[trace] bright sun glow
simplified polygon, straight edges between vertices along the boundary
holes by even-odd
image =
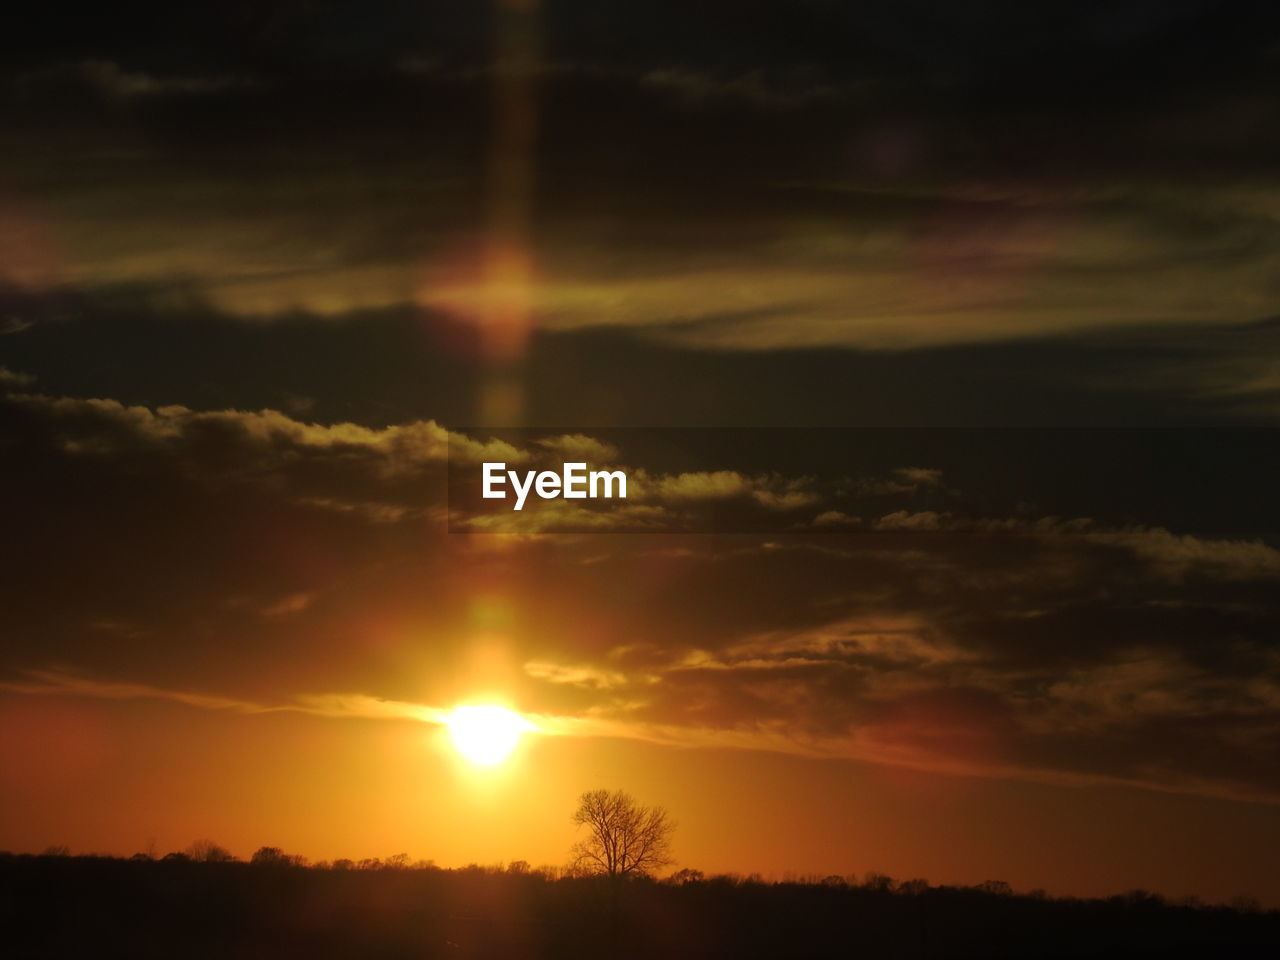
[[[478,766],[493,766],[507,758],[517,744],[522,734],[531,729],[531,725],[517,714],[503,707],[491,705],[456,706],[446,721],[454,746],[465,759]]]

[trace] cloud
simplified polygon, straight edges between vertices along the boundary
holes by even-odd
[[[1153,565],[1163,576],[1175,581],[1180,581],[1193,574],[1231,580],[1272,580],[1280,578],[1280,552],[1259,540],[1204,539],[1188,535],[1177,535],[1163,528],[1140,528],[1092,531],[1086,535],[1092,542],[1124,548]]]
[[[588,664],[569,665],[543,661],[531,660],[524,664],[524,672],[535,679],[555,684],[564,684],[594,689],[605,690],[626,686],[636,682],[634,678],[621,671],[604,669]],[[656,682],[657,677],[651,677],[649,682]]]
[[[1065,784],[1111,784],[1275,801],[1277,562],[1267,456],[1227,456],[1228,441],[1179,435],[1172,476],[1149,482],[1092,447],[1037,472],[957,454],[945,436],[879,456],[876,443],[847,444],[812,476],[760,454],[699,469],[637,461],[635,499],[608,512],[572,506],[479,522],[505,536],[452,536],[445,530],[444,461],[622,458],[589,424],[1102,425],[1275,422],[1280,345],[1274,264],[1280,251],[1280,139],[1264,89],[1277,70],[1269,25],[1197,7],[1123,23],[1085,6],[1010,50],[986,13],[964,6],[920,24],[894,6],[797,5],[779,32],[748,4],[736,19],[684,10],[677,38],[666,7],[633,3],[609,37],[544,23],[560,61],[539,72],[538,227],[528,249],[533,330],[521,359],[526,421],[574,428],[539,444],[503,444],[456,432],[492,378],[459,314],[494,299],[481,269],[489,94],[489,25],[466,14],[474,50],[413,4],[391,31],[310,6],[245,49],[202,42],[223,29],[198,14],[149,57],[126,22],[108,18],[95,59],[68,63],[60,20],[43,48],[26,32],[6,86],[0,316],[8,367],[0,372],[7,576],[0,579],[1,668],[27,694],[161,700],[217,711],[437,721],[477,646],[501,637],[496,669],[550,734],[630,737],[681,746],[761,750]],[[202,61],[174,70],[171,51],[200,47]]]
[[[931,511],[923,511],[913,512],[902,510],[881,517],[874,524],[876,529],[885,530],[936,531],[943,529],[949,518],[947,514]]]
[[[172,451],[237,471],[249,468],[260,473],[286,467],[304,457],[321,457],[333,463],[358,462],[385,479],[417,474],[427,467],[444,463],[449,457],[466,462],[500,459],[518,463],[528,455],[500,440],[478,441],[459,433],[452,433],[434,421],[418,421],[376,429],[349,422],[326,424],[301,421],[274,409],[197,411],[181,405],[152,407],[125,404],[111,399],[56,397],[39,394],[14,394],[8,402],[42,420],[63,451],[80,456],[119,457],[143,452]]]
[[[1268,117],[1235,93],[1219,92],[1240,120],[1231,132],[1198,97],[1117,119],[1109,102],[1062,118],[1042,152],[1062,160],[1028,172],[1009,152],[1008,139],[985,131],[1010,128],[1046,134],[1044,119],[989,104],[989,87],[957,118],[953,103],[903,102],[901,80],[778,63],[763,67],[672,63],[604,66],[591,56],[545,70],[547,121],[540,160],[549,197],[540,216],[529,295],[538,331],[628,330],[669,344],[750,352],[830,347],[893,351],[1145,329],[1163,334],[1191,324],[1220,328],[1258,320],[1274,310],[1270,266],[1280,245]],[[75,174],[50,185],[41,175],[52,130],[36,114],[16,133],[6,157],[41,229],[58,239],[57,285],[82,291],[130,283],[191,290],[237,319],[278,322],[305,311],[321,318],[412,304],[443,315],[473,314],[494,295],[475,263],[483,229],[466,198],[486,189],[466,148],[483,134],[485,112],[448,109],[484,97],[491,75],[457,63],[415,74],[395,69],[401,50],[360,96],[341,101],[311,74],[305,82],[252,83],[228,70],[181,78],[107,59],[40,66],[23,81],[33,97],[71,89],[130,111],[129,125],[110,124],[65,107],[48,111],[48,124],[74,127],[85,145]],[[201,166],[202,157],[235,142],[237,166]],[[1142,172],[1113,143],[1118,128],[1149,162]],[[427,131],[404,121],[435,105],[436,126]],[[289,116],[287,135],[251,116]],[[285,154],[292,175],[281,179],[271,158]],[[893,99],[895,120],[882,120],[878,103]],[[344,142],[344,163],[332,162],[332,138]],[[177,97],[182,111],[159,109]]]
[[[29,671],[28,679],[0,683],[0,689],[10,692],[29,695],[59,695],[121,700],[152,699],[166,700],[196,707],[245,713],[271,712],[287,708],[265,706],[239,699],[206,694],[162,689],[145,684],[96,680],[52,671]]]
[[[1148,762],[1144,775],[1009,762],[1009,741],[1019,739],[1018,722],[995,700],[953,687],[948,691],[926,689],[893,695],[853,729],[843,733],[803,732],[787,719],[764,717],[738,724],[664,723],[626,714],[590,713],[586,716],[546,713],[526,714],[534,731],[546,736],[614,737],[682,748],[769,751],[818,759],[844,759],[967,776],[1036,782],[1060,786],[1122,786],[1280,805],[1280,789],[1201,778]],[[1053,712],[1033,714],[1033,723],[1055,735],[1081,728],[1063,717],[1082,718],[1090,730],[1116,735],[1111,726],[1131,726],[1150,716],[1185,717],[1188,701],[1196,699],[1197,676],[1154,659],[1137,659],[1089,677],[1068,678],[1047,692]],[[286,703],[272,704],[124,682],[104,681],[49,671],[32,671],[26,680],[0,683],[0,690],[35,696],[61,696],[121,700],[166,700],[196,708],[249,714],[302,713],[324,718],[448,723],[448,710],[361,694],[301,694]],[[589,667],[572,668],[530,662],[525,669],[549,682],[609,690],[623,683],[621,676],[604,677]],[[1272,684],[1265,691],[1267,702],[1244,708],[1275,720],[1280,697]],[[809,645],[810,652],[832,653],[830,639]],[[1181,686],[1152,685],[1152,681],[1191,684],[1189,696],[1180,693]],[[649,677],[649,685],[668,678]],[[772,648],[766,640],[757,650]],[[891,648],[904,649],[893,639]],[[748,659],[745,669],[757,667]]]
[[[589,467],[601,467],[615,463],[620,453],[616,447],[584,434],[579,433],[536,439],[533,444],[563,461],[582,461],[587,463]]]
[[[656,478],[649,484],[641,477],[641,490],[659,498],[677,501],[691,501],[730,498],[745,495],[751,491],[752,485],[750,478],[732,470],[720,470],[686,473]]]
[[[1085,185],[1070,202],[1029,204],[1023,188],[991,181],[958,196],[945,187],[881,187],[870,177],[865,188],[847,193],[846,208],[811,217],[799,231],[777,211],[791,205],[808,210],[815,189],[761,185],[769,200],[758,213],[745,212],[744,239],[725,239],[733,248],[732,264],[698,249],[646,249],[641,273],[588,250],[569,225],[546,241],[551,265],[529,292],[539,323],[556,330],[614,327],[637,329],[663,340],[694,347],[762,351],[836,346],[876,350],[897,350],[1187,324],[1238,324],[1269,316],[1273,308],[1269,264],[1280,247],[1280,225],[1224,203],[1207,210],[1193,190],[1147,193],[1138,185]],[[455,282],[442,275],[422,288],[420,303],[454,312],[483,303],[487,290],[469,281]]]
[[[396,503],[344,500],[331,497],[302,497],[298,502],[304,505],[362,517],[370,522],[382,524],[394,524],[424,516],[437,516],[439,511],[433,511],[429,508],[415,508]]]
[[[1019,780],[1073,787],[1113,785],[1272,804],[1280,804],[1280,792],[1149,768],[1145,777],[1009,763],[1002,742],[1015,733],[1004,710],[980,694],[954,690],[906,695],[891,701],[859,728],[841,735],[799,733],[793,724],[767,718],[733,727],[662,723],[627,717],[526,714],[534,733],[551,736],[633,739],[655,744],[687,748],[768,751],[818,759],[854,760],[964,776]],[[300,694],[287,703],[266,704],[215,695],[172,690],[141,684],[98,680],[52,671],[32,671],[26,680],[0,683],[0,690],[29,696],[67,696],[119,700],[164,700],[195,708],[249,714],[292,712],[334,719],[405,720],[441,725],[448,723],[447,709],[359,694]],[[1100,688],[1066,681],[1051,692],[1073,711],[1086,703],[1148,714],[1181,713],[1176,694],[1150,688],[1151,679],[1174,679],[1166,668],[1139,663],[1136,669],[1113,670]],[[589,668],[576,670],[532,663],[531,672],[552,682],[608,688]],[[1277,713],[1275,688],[1269,690],[1271,717]]]
[[[1081,729],[1105,732],[1116,727],[1133,726],[1154,718],[1260,717],[1274,723],[1280,720],[1280,685],[1273,674],[1280,661],[1274,654],[1267,658],[1269,671],[1234,683],[1208,673],[1184,657],[1162,650],[1130,649],[1110,661],[1075,670],[1050,685],[1047,691],[1053,710],[1037,719],[1038,726],[1060,732]]]
[[[649,531],[662,532],[680,528],[685,524],[680,516],[657,504],[621,502],[603,507],[588,508],[560,499],[538,502],[518,512],[500,507],[491,513],[479,514],[453,513],[450,521],[455,529],[488,534],[522,536],[592,532],[599,533]]]
[[[558,671],[553,664],[538,664],[537,676],[582,685],[616,704],[595,715],[612,735],[633,736],[669,744],[779,751],[814,757],[854,759],[937,772],[1078,786],[1107,784],[1280,804],[1280,782],[1189,754],[1167,740],[1156,724],[1197,725],[1196,740],[1248,756],[1265,749],[1269,732],[1280,726],[1280,693],[1271,679],[1217,676],[1169,651],[1123,649],[1096,665],[1061,676],[1050,666],[1038,671],[990,660],[924,621],[886,620],[883,624],[848,622],[800,635],[764,634],[717,652],[695,651],[654,671],[641,687],[614,673],[607,685],[593,682],[589,666]],[[1108,743],[1105,761],[1065,748],[1069,741]],[[816,722],[828,710],[840,719]]]
[[[826,100],[849,100],[865,90],[865,86],[846,85],[842,86],[813,82],[812,77],[805,78],[800,72],[789,82],[778,82],[756,70],[723,78],[687,69],[667,68],[651,70],[640,77],[640,83],[695,103],[712,102],[718,100],[741,100],[766,108],[792,108]]]
[[[261,615],[268,618],[284,617],[300,613],[310,607],[314,600],[314,594],[302,592],[288,595],[263,607],[260,611]]]
[[[942,484],[942,471],[934,468],[908,467],[895,469],[895,474],[906,488],[913,490],[925,487],[935,487]]]
[[[692,504],[739,499],[749,499],[769,510],[788,511],[818,503],[819,495],[813,488],[809,479],[802,477],[787,477],[777,474],[747,474],[732,470],[696,471],[673,474],[656,474],[642,468],[633,472],[636,497],[660,501],[671,505]]]
[[[34,383],[35,379],[33,376],[12,370],[0,365],[0,389],[7,391],[27,387]]]
[[[276,411],[200,410],[18,392],[0,406],[17,469],[5,475],[5,497],[28,506],[12,518],[7,536],[21,570],[0,588],[0,626],[8,637],[3,667],[24,692],[178,701],[209,709],[425,719],[458,696],[451,684],[477,636],[501,636],[511,695],[552,732],[796,753],[1047,782],[1109,782],[1251,798],[1280,794],[1280,783],[1256,762],[1277,715],[1270,642],[1277,621],[1273,585],[1280,568],[1275,549],[1258,540],[1037,515],[1021,503],[971,514],[952,469],[883,467],[837,478],[742,471],[643,471],[645,495],[614,517],[563,504],[498,538],[449,536],[443,528],[442,460],[451,441],[473,457],[555,456],[599,442],[586,431],[555,447],[492,444],[424,420],[393,426],[306,422]],[[654,535],[687,512],[731,506],[778,519],[783,528],[759,534]],[[810,516],[841,527],[839,534],[797,532]],[[542,536],[550,522],[579,524],[575,535]],[[620,529],[633,537],[585,536],[586,531]],[[949,509],[919,509],[941,495]]]
[[[293,703],[265,704],[229,697],[166,689],[145,684],[101,680],[54,671],[29,671],[28,679],[0,683],[0,690],[27,695],[72,696],[117,700],[165,700],[197,708],[252,714],[287,712],[303,713],[334,718],[379,719],[409,719],[439,724],[446,721],[447,711],[422,705],[393,701],[357,694],[298,695]]]
[[[817,515],[812,521],[813,526],[819,528],[847,528],[860,526],[862,522],[861,518],[838,510],[827,510]]]
[[[88,59],[75,62],[65,62],[21,74],[10,81],[11,88],[20,99],[37,101],[53,99],[69,94],[94,95],[109,101],[124,102],[152,97],[211,95],[252,85],[254,81],[244,76],[162,76],[141,71],[129,70],[110,60]]]
[[[725,668],[745,663],[755,666],[791,664],[801,662],[820,664],[863,660],[908,665],[935,665],[955,663],[970,658],[962,648],[945,640],[921,618],[908,616],[882,615],[878,617],[853,618],[805,631],[775,631],[747,638],[724,648],[716,659],[703,654],[692,661],[685,659],[685,665],[704,665],[720,662]]]

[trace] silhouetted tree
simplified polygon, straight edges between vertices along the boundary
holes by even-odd
[[[670,839],[675,827],[666,810],[658,806],[644,806],[623,791],[594,790],[583,793],[573,817],[574,824],[588,827],[587,837],[573,846],[573,867],[583,872],[617,878],[633,875],[642,875],[673,862],[670,852]]]
[[[705,879],[702,871],[691,868],[684,868],[670,875],[667,880],[669,883],[682,886],[688,884],[701,882]]]
[[[201,862],[212,863],[230,862],[236,858],[227,850],[211,840],[204,839],[196,841],[189,846],[186,852],[190,859]]]
[[[286,866],[295,863],[295,858],[285,853],[280,847],[262,846],[251,856],[251,863],[256,865],[277,866]]]
[[[1053,957],[1059,960],[1096,960],[1100,957],[1280,957],[1280,911],[1261,909],[1253,899],[1192,909],[1141,890],[1100,899],[987,894],[978,886],[928,886],[921,880],[865,886],[818,875],[765,885],[749,876],[718,875],[680,885],[675,878],[694,877],[698,871],[680,871],[662,883],[583,883],[477,864],[456,869],[326,871],[321,865],[277,870],[192,862],[185,854],[170,855],[180,862],[132,862],[100,856],[50,857],[0,852],[0,914],[4,915],[3,957],[175,956],[387,958],[418,956],[518,957],[584,960],[605,957],[696,957],[700,960],[859,957],[893,960]]]
[[[863,888],[874,892],[883,893],[887,893],[892,889],[893,881],[891,877],[887,875],[875,872],[868,872],[863,883]]]

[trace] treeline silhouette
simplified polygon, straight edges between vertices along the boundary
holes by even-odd
[[[1057,898],[1038,893],[1016,895],[1005,883],[991,882],[974,887],[933,886],[921,879],[897,882],[886,876],[799,878],[779,882],[683,869],[661,880],[644,877],[613,880],[515,861],[506,866],[443,868],[405,856],[309,865],[278,848],[263,847],[248,861],[238,861],[219,845],[202,840],[183,853],[122,858],[70,855],[61,847],[39,855],[0,854],[0,952],[11,957],[464,958],[733,958],[1280,957],[1280,913],[1244,899],[1229,906],[1169,901],[1143,890],[1103,899]]]

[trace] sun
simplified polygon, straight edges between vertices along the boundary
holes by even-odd
[[[532,728],[528,721],[512,711],[497,705],[464,705],[454,708],[445,721],[455,748],[469,762],[478,766],[494,766],[506,759],[517,745],[522,734]]]

